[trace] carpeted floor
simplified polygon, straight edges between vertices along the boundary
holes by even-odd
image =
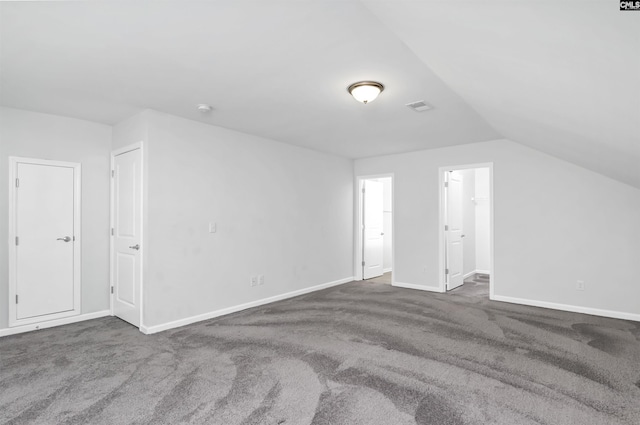
[[[477,273],[465,279],[463,285],[448,292],[448,293],[470,297],[478,297],[488,299],[489,297],[489,284],[490,282],[488,274],[483,274]]]
[[[391,285],[392,281],[392,272],[387,272],[380,276],[375,278],[368,279],[364,282],[372,283],[376,283],[385,284]]]
[[[285,424],[289,425],[462,424],[564,424],[589,425],[640,424],[640,323],[499,303],[469,294],[467,285],[446,295],[396,288],[385,284],[360,281],[147,337],[117,318],[105,318],[0,339],[0,424]]]

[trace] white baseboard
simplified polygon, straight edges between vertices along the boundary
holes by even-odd
[[[298,290],[238,305],[173,321],[158,325],[140,327],[141,332],[148,334],[152,334],[171,329],[214,318],[241,311],[246,309],[260,306],[274,302],[306,294],[346,283],[353,281],[353,276],[342,279]]]
[[[392,283],[392,286],[396,287],[426,291],[435,292],[441,293],[442,292],[439,287],[436,287],[420,285],[416,284],[399,282],[396,281]]]
[[[477,273],[478,273],[475,269],[474,271],[468,272],[468,273],[463,275],[463,280],[466,279],[471,276]]]
[[[464,279],[465,279],[475,274],[485,274],[490,275],[490,274],[489,270],[484,270],[478,269],[464,275],[463,278]]]
[[[387,269],[383,269],[383,273],[385,273],[392,272],[392,268],[385,268]]]
[[[509,303],[539,307],[570,312],[580,313],[611,318],[635,321],[640,322],[640,314],[614,311],[563,304],[550,302],[524,299],[498,295],[494,295],[491,299],[495,301],[507,302]]]
[[[0,329],[0,337],[39,330],[63,325],[99,318],[109,316],[111,315],[110,310],[103,310],[97,312],[87,313],[69,317],[25,325],[8,328]]]

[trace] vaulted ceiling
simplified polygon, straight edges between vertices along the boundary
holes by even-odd
[[[618,2],[605,0],[558,0],[402,1],[366,1],[367,5],[412,51],[504,137],[567,160],[640,188],[640,59],[640,12],[626,12],[618,10]]]
[[[148,108],[350,158],[357,158],[484,141],[506,137],[640,188],[640,50],[640,13],[620,12],[612,1],[477,0],[473,1],[338,0],[334,1],[282,0],[142,1],[130,2],[0,2],[0,102],[6,106],[75,117],[110,124]],[[374,103],[363,105],[350,98],[345,87],[363,78],[381,81],[387,88]],[[434,106],[429,112],[416,113],[403,105],[422,99]],[[197,103],[210,103],[215,111],[203,115],[194,108]]]

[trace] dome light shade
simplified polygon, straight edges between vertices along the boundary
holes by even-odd
[[[384,86],[380,83],[372,81],[361,81],[353,84],[348,87],[349,93],[357,100],[365,104],[366,104],[376,99],[379,94],[384,90]]]

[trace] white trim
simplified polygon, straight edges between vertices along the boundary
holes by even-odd
[[[383,178],[391,178],[392,204],[392,255],[391,268],[387,271],[392,271],[395,264],[396,230],[395,221],[396,214],[395,197],[395,178],[394,173],[383,173],[385,174],[363,175],[355,177],[355,188],[354,201],[356,206],[354,209],[355,214],[354,221],[354,235],[355,239],[354,248],[354,275],[353,280],[359,281],[363,280],[362,259],[362,242],[363,238],[362,229],[363,224],[362,222],[363,204],[362,191],[364,180]],[[392,286],[396,276],[392,275]],[[387,272],[385,269],[383,273]]]
[[[9,156],[9,199],[8,210],[9,214],[8,241],[9,248],[8,265],[9,270],[8,327],[14,327],[39,323],[45,320],[55,320],[67,317],[76,316],[81,313],[81,289],[82,285],[81,252],[82,235],[81,230],[81,208],[82,204],[81,195],[81,184],[82,168],[81,163]],[[15,243],[16,231],[16,211],[17,189],[15,183],[17,177],[17,167],[18,163],[49,166],[64,167],[73,169],[74,200],[73,251],[74,268],[73,272],[74,306],[72,310],[46,315],[22,319],[17,319],[16,305],[14,301],[17,293],[17,279],[16,272],[17,250]]]
[[[113,150],[111,153],[112,158],[119,155],[138,149],[142,149],[142,146],[143,142],[141,141]]]
[[[463,276],[463,279],[465,279],[475,274],[485,274],[490,275],[490,272],[487,270],[483,270],[477,269],[467,273]]]
[[[579,313],[605,317],[619,319],[635,321],[640,322],[640,314],[607,310],[571,305],[550,302],[524,299],[498,295],[494,295],[491,299],[497,301],[523,305],[546,308],[551,309],[569,312]]]
[[[445,220],[444,211],[445,202],[444,179],[444,173],[453,170],[461,170],[483,168],[489,168],[489,174],[490,228],[489,230],[490,248],[490,271],[482,271],[489,275],[489,298],[494,299],[495,280],[494,274],[494,200],[493,161],[486,163],[479,163],[439,167],[439,220],[438,224],[439,250],[439,292],[446,292],[447,285],[446,278],[444,271],[446,267],[445,246],[446,237],[444,227]],[[481,271],[476,270],[479,274]]]
[[[110,316],[112,314],[108,309],[96,312],[82,314],[71,317],[40,322],[27,325],[22,325],[11,328],[0,329],[0,337],[4,337],[6,336],[50,328],[93,319]]]
[[[214,318],[241,311],[247,309],[260,306],[282,300],[321,290],[346,283],[353,281],[353,276],[346,278],[282,294],[226,308],[185,318],[162,324],[147,327],[142,325],[140,328],[141,332],[148,334],[152,334],[171,329]]]
[[[140,169],[141,181],[140,218],[141,222],[140,239],[141,243],[139,260],[141,261],[140,268],[139,319],[140,324],[139,328],[142,332],[143,325],[144,293],[144,273],[146,240],[144,239],[145,233],[145,195],[146,191],[145,186],[146,179],[145,172],[145,157],[144,142],[140,141],[115,150],[111,152],[110,171],[110,229],[115,229],[114,216],[114,180],[112,174],[115,168],[115,157],[138,149],[140,150],[140,157],[141,171]],[[113,316],[113,300],[114,294],[110,291],[114,285],[113,281],[114,255],[114,235],[110,233],[110,245],[109,249],[110,259],[109,272],[110,312]]]
[[[354,219],[355,223],[354,228],[355,233],[354,240],[354,267],[353,272],[354,276],[354,280],[359,281],[363,280],[362,251],[362,240],[363,236],[362,227],[363,204],[362,189],[364,184],[363,179],[356,177],[355,192],[355,202],[356,206],[354,209],[355,215]]]
[[[392,267],[390,268],[383,269],[383,273],[393,272],[392,271],[393,268]],[[393,238],[393,235],[392,236]],[[393,247],[392,248],[393,250]]]
[[[441,288],[437,287],[420,285],[416,284],[399,282],[396,281],[392,283],[392,286],[402,288],[418,290],[424,291],[435,292],[441,293],[442,292]]]

